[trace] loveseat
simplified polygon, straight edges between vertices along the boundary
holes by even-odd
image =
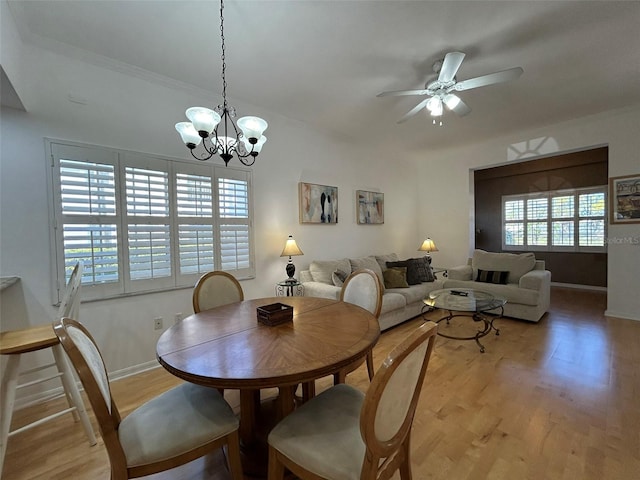
[[[385,255],[376,255],[351,259],[346,258],[337,260],[312,261],[308,269],[300,272],[299,279],[303,286],[305,296],[339,299],[341,288],[341,283],[348,274],[360,268],[367,268],[373,270],[378,276],[384,286],[386,277],[390,278],[399,271],[406,273],[405,269],[409,269],[409,277],[414,273],[414,266],[419,269],[424,259],[414,259],[400,260],[396,253]],[[429,272],[424,272],[424,277],[409,279],[410,283],[402,288],[384,288],[382,307],[379,321],[381,330],[385,330],[420,314],[424,306],[423,299],[433,290],[443,288],[443,279],[435,279],[429,268]],[[393,263],[391,267],[387,267],[387,262]],[[386,269],[390,271],[385,275]],[[418,281],[424,279],[428,281]]]
[[[531,252],[519,254],[488,252],[476,249],[466,265],[448,269],[448,277],[444,283],[444,288],[472,288],[488,292],[506,299],[507,303],[504,307],[504,315],[510,317],[531,321],[537,323],[548,309],[550,304],[550,292],[551,272],[545,269],[544,261],[535,259],[535,255]]]

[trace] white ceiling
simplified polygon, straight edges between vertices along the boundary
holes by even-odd
[[[440,148],[628,106],[640,104],[640,1],[438,1],[270,1],[226,0],[225,9],[228,97],[271,110],[349,140],[396,145],[400,152]],[[219,8],[218,1],[31,1],[9,1],[23,41],[88,59],[106,59],[120,69],[152,73],[216,93],[221,93],[220,69]],[[422,88],[434,75],[431,66],[447,52],[457,50],[467,54],[456,78],[461,80],[520,65],[525,73],[518,80],[459,93],[473,111],[465,118],[446,112],[443,127],[433,126],[425,112],[398,126],[397,121],[424,97],[375,97],[381,91]]]

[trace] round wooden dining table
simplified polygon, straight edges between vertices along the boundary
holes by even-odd
[[[294,392],[298,384],[313,386],[315,379],[334,374],[366,358],[367,353],[374,347],[380,335],[379,323],[371,313],[361,307],[336,300],[311,297],[271,297],[243,301],[218,307],[191,315],[168,329],[162,334],[157,343],[157,358],[161,365],[172,374],[189,382],[221,389],[238,389],[240,393],[240,434],[243,452],[260,451],[249,462],[256,463],[256,457],[263,457],[266,452],[264,439],[256,438],[257,425],[260,420],[260,389],[277,387],[279,394],[275,401],[275,411],[270,409],[271,425],[295,408]],[[257,308],[279,303],[293,307],[293,320],[274,326],[268,326],[258,321]],[[242,465],[246,468],[255,469],[255,465]]]

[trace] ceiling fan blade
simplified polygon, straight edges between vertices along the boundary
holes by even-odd
[[[406,114],[397,122],[398,124],[403,123],[413,116],[417,114],[418,112],[426,107],[426,105],[430,98],[427,98],[421,102]]]
[[[465,56],[465,54],[461,52],[450,52],[446,54],[446,55],[439,73],[438,82],[449,82],[453,80]]]
[[[425,89],[421,89],[419,90],[411,90],[391,91],[383,92],[378,94],[377,97],[392,96],[398,96],[419,95],[423,95],[427,94],[427,90]]]
[[[522,75],[523,71],[524,70],[520,67],[513,68],[478,77],[473,78],[461,81],[455,84],[454,89],[457,91],[462,91],[508,81],[514,80],[518,78]]]
[[[463,101],[457,95],[451,94],[447,94],[443,100],[444,104],[453,112],[460,116],[465,116],[471,112],[471,108]]]

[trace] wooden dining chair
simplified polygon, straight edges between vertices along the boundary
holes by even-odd
[[[399,471],[401,480],[411,480],[410,445],[410,433],[417,404],[436,337],[437,325],[432,322],[426,322],[414,331],[389,354],[374,377],[366,394],[346,383],[333,386],[308,401],[282,420],[273,428],[268,437],[269,451],[268,480],[282,480],[286,468],[301,480],[370,480],[391,478],[395,471]]]
[[[193,307],[195,313],[231,303],[239,302],[244,300],[244,295],[242,287],[235,277],[228,273],[223,271],[212,271],[203,275],[197,282],[194,288],[192,297]]]
[[[110,462],[112,480],[121,480],[149,475],[171,469],[194,460],[226,445],[229,470],[233,480],[242,480],[243,476],[240,459],[238,426],[239,422],[231,408],[217,390],[188,383],[184,383],[165,392],[137,408],[122,419],[111,392],[107,373],[102,356],[93,338],[83,325],[69,318],[64,318],[54,322],[54,331],[78,373],[97,420]]]
[[[357,305],[367,310],[371,313],[378,319],[382,308],[382,284],[378,276],[371,269],[359,269],[350,274],[343,284],[340,295],[340,300],[349,303]],[[363,361],[359,361],[342,370],[334,375],[334,384],[340,383],[344,383],[346,375],[360,366]],[[373,351],[367,352],[366,363],[370,381],[374,375]]]
[[[6,366],[3,373],[0,394],[1,413],[0,418],[0,476],[8,442],[10,437],[66,414],[72,414],[76,421],[80,420],[91,446],[97,443],[95,435],[74,377],[63,350],[49,322],[45,324],[18,330],[0,332],[0,354],[6,358]],[[67,400],[68,406],[49,414],[11,431],[11,423],[17,391],[53,380],[59,380]],[[77,262],[72,271],[57,313],[57,318],[73,314],[77,316],[79,311],[81,282],[83,263]],[[22,370],[20,368],[24,355],[34,352],[50,349],[53,358],[47,362],[41,361],[30,368]],[[26,378],[37,373],[38,377],[20,382],[21,377]]]

